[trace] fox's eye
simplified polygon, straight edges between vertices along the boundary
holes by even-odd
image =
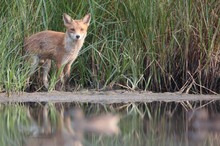
[[[84,29],[82,28],[79,30],[84,31]]]
[[[75,31],[75,29],[73,28],[69,29],[72,31]]]

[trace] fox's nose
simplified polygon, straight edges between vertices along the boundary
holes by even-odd
[[[79,39],[80,37],[80,35],[76,35],[76,38]]]

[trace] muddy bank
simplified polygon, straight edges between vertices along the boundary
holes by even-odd
[[[194,95],[190,94],[170,93],[158,93],[146,92],[140,91],[142,92],[136,91],[135,92],[129,91],[118,90],[112,91],[98,91],[82,90],[84,91],[68,92],[59,92],[55,91],[49,92],[41,92],[27,93],[13,94],[8,97],[8,95],[4,93],[0,93],[0,103],[17,102],[50,102],[54,103],[59,102],[77,102],[106,103],[108,104],[113,103],[118,103],[139,102],[147,102],[160,101],[169,102],[173,101],[178,102],[187,101],[208,100],[218,100],[220,99],[220,95]]]

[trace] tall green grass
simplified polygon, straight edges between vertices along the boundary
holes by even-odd
[[[88,12],[92,14],[92,19],[87,38],[79,57],[72,67],[71,84],[83,88],[94,88],[98,89],[115,88],[123,88],[132,90],[139,89],[161,92],[166,91],[176,91],[196,93],[207,93],[219,91],[219,70],[218,55],[220,47],[220,36],[219,3],[215,0],[182,1],[168,0],[153,0],[123,1],[79,0],[72,2],[65,0],[60,1],[56,0],[45,0],[33,1],[23,0],[21,1],[12,0],[8,1],[1,1],[0,20],[0,49],[1,53],[0,78],[0,91],[19,91],[24,90],[28,69],[23,65],[22,46],[24,38],[36,32],[49,29],[59,31],[65,31],[62,20],[62,15],[64,12],[69,14],[74,18],[80,18]]]

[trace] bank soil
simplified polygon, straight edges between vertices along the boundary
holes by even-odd
[[[169,93],[155,93],[143,91],[126,91],[122,90],[106,91],[99,91],[85,90],[81,90],[83,91],[69,92],[61,92],[55,91],[49,92],[45,92],[23,93],[14,93],[8,96],[8,94],[4,93],[0,93],[0,103],[4,103],[25,102],[50,102],[54,103],[59,102],[78,102],[85,103],[83,102],[100,103],[110,104],[113,103],[119,103],[140,102],[149,102],[158,101],[171,102],[173,101],[178,102],[189,101],[218,100],[220,99],[220,95],[209,95],[191,94]]]

